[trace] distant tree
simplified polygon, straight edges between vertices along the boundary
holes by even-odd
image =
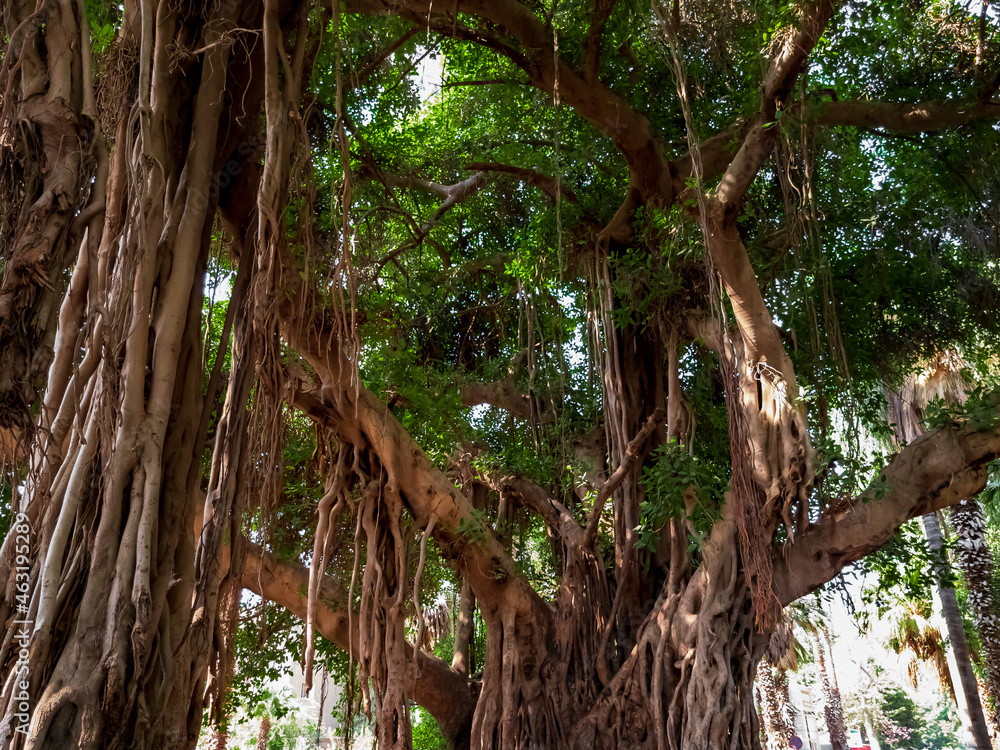
[[[876,730],[883,748],[897,748],[911,750],[920,750],[923,746],[923,733],[926,725],[920,708],[904,690],[897,686],[890,686],[883,689],[881,695],[881,711],[883,718],[881,725]]]

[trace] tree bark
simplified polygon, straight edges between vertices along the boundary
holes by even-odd
[[[470,585],[467,581],[463,581],[454,631],[454,639],[452,669],[461,674],[467,676],[474,670],[474,664],[472,660],[472,644],[474,633],[475,598]]]
[[[229,734],[229,730],[219,726],[216,726],[211,729],[211,735],[208,741],[208,750],[228,750]]]
[[[270,736],[271,726],[271,720],[269,714],[266,713],[260,720],[256,745],[256,750],[267,750]]]
[[[814,643],[816,651],[817,664],[820,674],[821,687],[824,698],[824,714],[830,739],[832,750],[847,750],[847,741],[840,692],[828,666],[828,659],[829,653],[824,642],[826,635],[818,630],[814,633]]]
[[[792,709],[789,698],[787,673],[782,668],[774,668],[762,663],[757,671],[757,684],[760,696],[760,704],[763,712],[762,723],[766,730],[768,750],[785,750],[791,737],[795,734],[792,722]]]
[[[3,252],[3,270],[0,279],[0,427],[14,427],[22,437],[31,430],[30,408],[45,385],[47,371],[59,345],[56,339],[56,321],[65,286],[64,270],[72,265],[83,244],[94,272],[103,220],[109,163],[106,144],[100,128],[91,77],[90,29],[75,3],[39,4],[18,0],[3,12],[9,44],[0,71],[0,157],[7,189],[0,199],[0,246]],[[70,312],[78,321],[82,317],[78,307]]]
[[[971,498],[952,506],[949,513],[949,519],[954,530],[956,539],[954,550],[956,564],[966,582],[969,608],[980,639],[981,649],[981,658],[985,674],[986,699],[992,702],[993,733],[1000,732],[1000,720],[997,716],[997,711],[1000,706],[1000,614],[1000,603],[996,602],[993,591],[994,563],[985,535],[986,525],[978,502]]]
[[[466,677],[433,656],[408,646],[403,661],[405,667],[395,677],[402,685],[407,697],[427,709],[437,721],[452,748],[468,747],[471,720],[475,702]],[[241,581],[243,587],[305,619],[308,599],[303,592],[308,590],[309,570],[301,564],[281,561],[272,554],[247,541],[245,560]],[[341,584],[328,574],[322,580],[318,599],[321,605],[316,612],[316,628],[318,632],[354,657],[358,659],[360,618],[357,612],[348,610],[348,593]]]
[[[76,242],[77,260],[54,334],[55,349],[23,494],[17,501],[29,530],[29,594],[22,605],[7,588],[2,607],[9,634],[0,650],[4,668],[2,741],[13,747],[194,747],[199,732],[209,666],[226,675],[218,616],[219,535],[193,536],[206,427],[203,385],[201,341],[202,286],[214,221],[220,170],[237,145],[229,125],[255,97],[240,88],[238,70],[249,68],[251,52],[222,43],[233,27],[258,25],[253,13],[234,0],[224,0],[202,16],[178,4],[126,3],[120,42],[138,51],[138,81],[120,81],[128,89],[137,84],[134,118],[120,118],[106,179],[107,198]],[[57,65],[75,50],[89,58],[89,21],[76,15],[84,3],[38,3],[46,15],[27,27],[51,33],[49,61]],[[15,720],[18,706],[10,621],[15,602],[32,625],[28,695],[30,725]],[[5,580],[12,580],[12,537],[7,538],[0,564]],[[73,18],[78,38],[65,38],[56,54],[56,30]],[[234,467],[243,459],[237,445],[223,444],[218,450]],[[73,214],[78,200],[59,194],[56,204]],[[229,498],[235,497],[235,470],[223,472]],[[191,43],[204,48],[198,55],[173,54]],[[207,562],[207,576],[196,578],[196,557]],[[63,138],[67,155],[76,154],[75,139]],[[90,70],[75,71],[89,84]],[[235,92],[226,93],[233,72]]]

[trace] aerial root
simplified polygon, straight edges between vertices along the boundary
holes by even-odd
[[[418,675],[418,655],[423,640],[425,625],[423,610],[420,603],[420,589],[422,572],[425,564],[427,540],[432,533],[437,520],[437,515],[432,515],[421,538],[419,558],[414,579],[413,594],[413,603],[418,624],[418,629],[413,651],[413,664],[414,674]]]

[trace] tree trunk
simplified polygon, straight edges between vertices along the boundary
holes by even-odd
[[[0,427],[14,428],[20,438],[31,432],[31,408],[46,382],[46,374],[57,350],[56,325],[66,281],[64,272],[82,252],[96,265],[106,197],[105,191],[109,165],[105,133],[101,132],[91,76],[90,28],[75,3],[49,3],[47,8],[28,0],[12,0],[2,13],[8,45],[0,73],[0,182],[5,188],[0,199],[0,246],[4,255],[0,290]],[[79,320],[78,309],[68,312]]]
[[[4,668],[2,742],[16,748],[193,747],[200,731],[205,696],[221,696],[228,668],[225,654],[232,623],[219,618],[238,601],[222,555],[222,542],[239,522],[244,443],[241,430],[253,350],[236,351],[221,429],[217,431],[212,480],[200,536],[194,538],[195,520],[200,510],[201,458],[215,392],[204,393],[201,349],[203,285],[222,168],[239,172],[247,153],[236,153],[244,132],[237,125],[261,97],[246,86],[252,53],[248,47],[224,43],[236,27],[260,27],[259,9],[225,0],[206,10],[201,4],[128,2],[118,43],[137,55],[137,66],[108,73],[125,77],[113,83],[137,92],[132,117],[120,116],[106,181],[107,200],[73,250],[77,259],[58,318],[48,381],[23,492],[16,500],[28,538],[28,577],[23,598],[8,587],[0,614],[9,626],[0,654]],[[50,64],[61,64],[55,49],[88,53],[89,22],[76,16],[83,3],[39,3],[25,45],[44,34]],[[31,637],[27,690],[17,689],[12,637],[26,628]],[[0,576],[13,582],[13,534],[0,556]],[[69,206],[46,218],[72,216],[79,199],[56,193]],[[65,135],[62,148],[73,157],[76,139]],[[78,36],[62,37],[71,18]],[[7,618],[16,606],[24,626]],[[70,75],[90,81],[87,67]],[[88,101],[89,96],[67,95],[66,101]],[[240,292],[234,288],[234,310],[241,306]]]
[[[265,713],[260,722],[259,727],[256,745],[256,750],[268,750],[268,744],[271,728],[271,720],[269,714]]]
[[[770,635],[757,632],[751,599],[739,559],[735,521],[724,508],[724,519],[716,525],[705,547],[703,561],[686,582],[678,564],[687,536],[675,535],[671,575],[638,633],[636,647],[607,685],[594,706],[572,731],[573,747],[619,748],[624,747],[677,747],[712,750],[725,747],[757,748],[761,737],[751,688],[757,667]]]
[[[791,737],[795,734],[792,719],[792,708],[789,697],[787,672],[780,668],[773,668],[763,663],[758,667],[757,682],[761,700],[760,704],[763,711],[762,722],[766,729],[767,743],[768,750],[785,750]]]
[[[211,729],[211,735],[208,741],[208,750],[228,750],[229,732],[228,728],[220,726],[216,726]]]
[[[992,704],[992,724],[994,733],[1000,732],[1000,721],[997,717],[997,710],[1000,706],[1000,605],[995,599],[993,589],[994,563],[986,538],[986,526],[978,502],[974,499],[967,499],[952,507],[949,513],[949,519],[954,530],[956,539],[954,550],[955,562],[965,581],[968,592],[968,605],[980,639],[981,649],[981,658],[985,674],[986,697]]]
[[[953,587],[949,582],[950,572],[942,550],[943,542],[940,526],[936,514],[925,514],[922,519],[929,549],[935,558],[936,576],[939,581],[937,589],[952,651],[955,657],[960,684],[967,704],[967,716],[963,717],[970,728],[977,750],[991,750],[989,730],[981,704],[970,652],[965,634],[963,622]]]
[[[840,693],[835,681],[831,676],[828,666],[828,654],[823,636],[820,632],[814,632],[814,643],[816,650],[817,665],[820,673],[821,688],[824,698],[824,713],[830,739],[832,750],[847,750],[847,741]]]

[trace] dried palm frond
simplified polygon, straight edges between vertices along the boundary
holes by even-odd
[[[930,614],[930,603],[923,601],[909,601],[904,605],[895,626],[895,631],[887,645],[897,654],[908,652],[913,655],[907,669],[911,684],[917,689],[918,668],[921,662],[930,662],[936,670],[942,692],[955,700],[955,692],[948,666],[943,637],[939,629],[931,625],[927,618]]]

